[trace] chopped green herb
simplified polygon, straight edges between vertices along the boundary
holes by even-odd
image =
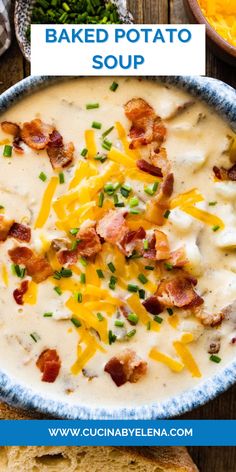
[[[102,124],[99,122],[93,121],[91,127],[95,129],[101,129],[102,128]]]
[[[110,261],[107,265],[111,272],[113,273],[117,270],[116,269],[113,263],[111,262]]]
[[[157,315],[154,316],[154,321],[160,324],[163,322],[163,318]]]
[[[153,185],[153,190],[155,193],[158,188],[159,184],[159,182],[155,182]]]
[[[131,198],[130,197],[129,204],[131,208],[132,208],[139,205],[139,199],[135,196]]]
[[[98,276],[100,279],[105,277],[104,276],[104,275],[101,269],[97,269],[96,271]]]
[[[113,195],[114,192],[118,189],[119,185],[119,183],[109,183],[104,186],[104,191],[109,195]]]
[[[129,211],[130,214],[134,214],[135,215],[140,214],[140,211],[135,209],[133,209]]]
[[[213,231],[215,232],[219,230],[220,228],[220,226],[218,225],[214,225],[212,228]]]
[[[26,273],[26,268],[22,267],[24,268],[21,267],[17,264],[12,264],[11,269],[12,267],[12,273],[18,277],[23,279]]]
[[[119,201],[118,196],[119,195],[115,194],[113,196],[114,204],[116,205]]]
[[[124,322],[121,320],[117,320],[119,319],[115,320],[115,323],[114,323],[116,327],[124,327]]]
[[[44,183],[47,179],[47,177],[45,173],[43,172],[42,171],[39,175],[39,179],[43,181]]]
[[[41,339],[39,335],[37,334],[39,333],[34,332],[32,333],[30,333],[30,337],[35,341],[33,342],[37,342]]]
[[[55,271],[53,277],[54,279],[59,280],[61,279],[61,275],[60,271]]]
[[[65,177],[63,172],[60,172],[59,175],[59,183],[61,184],[65,183]]]
[[[147,330],[150,330],[151,328],[151,323],[152,322],[148,321],[146,327],[147,325]]]
[[[217,201],[212,201],[207,204],[210,206],[215,206],[217,203]]]
[[[76,300],[78,303],[82,303],[82,299],[83,299],[82,293],[78,292],[75,292],[74,295],[75,302]]]
[[[154,266],[150,266],[149,265],[145,266],[146,271],[147,270],[151,270],[152,271],[156,268]]]
[[[139,294],[139,298],[141,299],[145,299],[145,290],[141,289],[138,290]]]
[[[69,5],[65,2],[63,2],[62,5],[63,9],[67,12],[71,11],[70,10],[70,9]]]
[[[138,290],[138,286],[134,284],[128,284],[127,288],[129,292],[137,292]]]
[[[165,219],[169,219],[168,218],[171,212],[169,211],[171,210],[166,210],[166,211],[163,216],[164,216]]]
[[[81,327],[81,322],[78,318],[74,317],[73,318],[72,316],[71,321],[74,325],[74,326],[78,328],[79,327]]]
[[[149,243],[147,239],[146,238],[143,242],[143,244],[144,250],[148,250],[149,246]]]
[[[73,270],[62,267],[60,273],[62,278],[68,278],[72,276],[72,271]]]
[[[81,273],[80,278],[80,282],[81,284],[85,284],[86,282],[86,275],[83,273]]]
[[[149,281],[148,280],[144,274],[140,273],[138,276],[138,280],[143,284],[145,284]]]
[[[212,354],[209,358],[212,362],[219,363],[221,362],[221,358],[219,356]]]
[[[139,320],[138,316],[134,313],[130,313],[127,318],[131,323],[136,324],[137,324]]]
[[[53,313],[51,312],[47,312],[43,314],[43,317],[52,317],[53,315]]]
[[[156,182],[152,185],[146,186],[144,189],[145,193],[151,196],[153,196],[157,190],[159,183],[160,182]]]
[[[3,156],[6,157],[12,157],[12,146],[10,145],[5,145],[3,151]]]
[[[100,163],[104,163],[107,159],[107,156],[104,154],[99,154],[99,153],[93,158],[96,160],[102,162]]]
[[[110,141],[104,140],[102,143],[102,148],[108,151],[110,151],[112,146],[112,143]]]
[[[135,329],[131,330],[131,331],[127,333],[127,337],[129,338],[133,337],[136,333],[136,329]]]
[[[101,207],[99,208],[103,207],[104,198],[104,194],[102,191],[99,195],[98,202],[98,207]]]
[[[135,250],[134,249],[131,255],[127,257],[128,260],[133,259],[137,259],[142,257],[142,255],[140,254]]]
[[[105,138],[109,133],[110,135],[110,133],[114,128],[114,126],[113,126],[108,129],[103,133],[102,134],[102,138]]]
[[[119,85],[117,82],[113,81],[113,82],[110,87],[110,90],[114,92],[116,91]]]
[[[108,335],[109,345],[113,344],[116,340],[117,338],[118,337],[114,334],[113,333],[111,330],[109,330]]]
[[[109,287],[112,291],[113,289],[114,291],[115,287],[117,281],[117,277],[116,277],[112,275],[110,278]]]
[[[167,308],[167,311],[170,317],[171,315],[172,317],[173,313],[174,313],[172,308]]]
[[[70,234],[74,236],[76,236],[79,230],[79,228],[73,228],[69,230]]]
[[[115,203],[115,207],[124,207],[125,206],[124,202],[117,202],[119,203]]]
[[[91,104],[87,104],[86,107],[87,110],[94,109],[100,108],[98,107],[100,106],[99,103],[89,103]]]
[[[54,289],[54,290],[58,295],[62,295],[62,291],[60,287],[59,286],[55,286]]]
[[[97,313],[97,317],[99,321],[103,321],[104,320],[104,316],[99,312]]]
[[[88,265],[88,260],[87,262],[86,258],[82,257],[81,256],[79,260],[81,264],[85,267]]]
[[[164,265],[165,269],[169,271],[171,271],[173,268],[173,264],[169,263],[170,262],[165,262]]]
[[[76,240],[72,242],[71,246],[71,250],[73,251],[77,249],[78,244],[78,240]]]
[[[88,149],[87,148],[83,148],[83,150],[81,152],[81,156],[86,157],[87,153],[88,153]]]
[[[123,185],[122,187],[121,185],[120,191],[122,195],[124,198],[128,198],[130,194],[131,190],[131,188],[129,189],[128,190],[127,186]]]

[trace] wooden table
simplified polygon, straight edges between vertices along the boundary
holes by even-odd
[[[137,23],[188,23],[183,7],[182,0],[129,0],[129,5],[132,12]],[[236,448],[191,447],[191,452],[200,468],[201,472],[236,472]],[[15,38],[13,37],[12,45],[8,51],[0,59],[0,93],[23,78],[29,75],[29,65],[23,58],[20,52]],[[236,385],[206,405],[197,409],[190,413],[183,415],[183,418],[190,419],[236,419]],[[214,57],[208,49],[207,54],[207,76],[215,77],[224,81],[234,87],[236,87],[236,70],[224,63]]]

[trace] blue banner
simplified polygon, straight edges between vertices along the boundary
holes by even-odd
[[[181,445],[186,446],[190,445],[203,446],[236,446],[236,420],[176,420],[136,421],[116,421],[110,420],[102,421],[42,420],[2,420],[0,423],[0,446],[28,446],[32,445],[59,446],[77,446],[81,445],[94,446],[157,446]]]

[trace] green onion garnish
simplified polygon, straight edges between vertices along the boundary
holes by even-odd
[[[83,299],[82,293],[78,292],[75,292],[74,295],[75,302],[76,300],[78,303],[82,303],[82,299]]]
[[[104,154],[99,154],[99,153],[93,158],[96,160],[102,162],[100,163],[104,163],[107,159],[107,156]]]
[[[104,320],[104,316],[99,312],[97,313],[97,317],[99,321],[103,321]]]
[[[88,149],[87,148],[83,148],[83,150],[81,152],[81,156],[86,157],[87,153],[88,153]]]
[[[141,289],[138,290],[139,294],[139,298],[141,299],[145,299],[145,290]]]
[[[72,242],[71,246],[71,250],[73,251],[77,249],[78,244],[78,240],[76,240]]]
[[[112,275],[110,278],[109,287],[112,291],[113,289],[114,291],[115,287],[117,281],[117,277],[116,277]]]
[[[61,172],[59,174],[59,183],[61,184],[65,183],[65,179],[64,174],[65,173]]]
[[[113,81],[113,82],[110,87],[110,90],[114,92],[116,91],[119,85],[117,82]]]
[[[115,320],[115,323],[114,323],[116,327],[124,327],[124,322],[121,320]]]
[[[113,263],[111,262],[110,261],[107,265],[111,272],[113,273],[117,270],[116,269]]]
[[[145,266],[146,271],[147,270],[151,270],[152,271],[156,268],[154,266],[150,266],[149,265]]]
[[[173,264],[166,262],[164,264],[165,269],[169,271],[173,269]]]
[[[73,270],[69,269],[62,267],[60,273],[61,277],[64,278],[68,278],[72,276],[72,271]]]
[[[170,317],[171,315],[172,317],[173,313],[174,313],[172,308],[167,308],[167,311]]]
[[[70,10],[70,9],[69,5],[65,2],[63,2],[62,5],[63,9],[67,12],[71,11]]]
[[[80,278],[80,282],[81,284],[85,284],[86,282],[86,275],[83,273],[81,273]]]
[[[144,274],[140,273],[138,276],[138,280],[143,284],[145,284],[149,281],[148,280]]]
[[[138,316],[134,313],[130,313],[127,318],[129,322],[130,321],[132,323],[136,325],[137,324],[139,320]]]
[[[97,269],[96,271],[98,276],[100,279],[104,278],[104,275],[101,269]]]
[[[129,204],[131,208],[132,208],[139,205],[139,200],[136,196],[131,198],[130,197]]]
[[[138,290],[138,286],[134,284],[128,284],[127,288],[129,292],[137,292]]]
[[[129,187],[124,185],[122,187],[121,185],[120,191],[122,195],[124,198],[128,198],[131,191],[131,188],[127,188]]]
[[[219,230],[220,228],[220,226],[218,225],[214,225],[212,228],[213,231],[215,232]]]
[[[110,345],[116,341],[117,337],[111,330],[109,330],[108,335],[109,345]]]
[[[53,313],[51,312],[47,312],[43,314],[43,317],[52,317],[53,315]]]
[[[136,329],[135,329],[131,330],[131,331],[127,333],[127,337],[129,338],[133,337],[136,333]]]
[[[135,215],[140,214],[140,211],[135,209],[133,209],[129,211],[129,213]]]
[[[112,143],[110,141],[104,140],[102,143],[102,148],[108,151],[110,151],[112,146]]]
[[[70,234],[74,236],[77,235],[77,234],[79,230],[79,228],[73,228],[69,230]]]
[[[143,244],[144,250],[148,250],[149,246],[149,243],[147,239],[146,238],[143,242]]]
[[[102,191],[99,195],[98,203],[98,207],[101,207],[99,208],[103,207],[104,198],[104,194]]]
[[[113,195],[114,192],[118,189],[119,185],[119,183],[107,183],[104,187],[104,191],[109,195]]]
[[[144,189],[145,193],[151,196],[153,196],[157,190],[159,183],[160,182],[155,182],[152,186],[150,185],[145,187]]]
[[[165,219],[169,219],[168,218],[170,214],[170,210],[166,210],[163,216],[164,216]]]
[[[39,179],[43,181],[44,183],[47,179],[47,177],[45,173],[43,172],[42,171],[39,175]]]
[[[215,206],[217,203],[217,201],[212,201],[207,204],[210,206]]]
[[[103,133],[102,134],[102,138],[105,138],[109,133],[110,135],[110,133],[114,128],[114,126],[113,126],[108,129]]]
[[[85,259],[87,258],[81,257],[79,260],[81,264],[85,267],[88,265],[88,261]]]
[[[117,202],[119,203],[115,203],[115,207],[124,207],[125,206],[124,202]]]
[[[30,333],[30,337],[35,341],[33,342],[37,342],[41,339],[39,335],[37,334],[39,333],[34,332],[32,333]]]
[[[55,286],[54,289],[54,290],[58,295],[62,295],[62,291],[60,287],[59,286]]]
[[[212,362],[219,363],[221,362],[221,358],[219,356],[212,354],[209,358]]]
[[[78,328],[79,327],[81,327],[81,323],[80,320],[75,317],[73,317],[72,316],[71,321],[74,325],[74,326]]]
[[[98,107],[100,106],[99,103],[89,103],[91,104],[87,104],[86,107],[87,110],[94,109],[100,108]]]
[[[6,157],[11,157],[12,155],[12,146],[10,145],[5,145],[3,151],[3,156]]]
[[[160,324],[163,322],[163,318],[157,315],[154,316],[154,321]]]
[[[113,196],[114,204],[116,205],[119,201],[118,196],[119,195],[115,194]]]
[[[12,267],[12,273],[18,277],[20,278],[24,278],[24,277],[26,273],[26,268],[22,267],[24,268],[21,267],[17,264],[12,264],[11,269]]]
[[[93,121],[91,127],[95,129],[101,129],[102,128],[102,124],[99,122]]]
[[[150,330],[151,328],[151,323],[152,322],[148,321],[146,327],[147,325],[147,330]]]

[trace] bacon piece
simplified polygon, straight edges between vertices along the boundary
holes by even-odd
[[[147,370],[147,363],[140,358],[136,354],[133,350],[126,349],[110,359],[104,367],[104,371],[110,374],[111,377],[115,384],[119,387],[127,382],[136,383],[142,376],[146,374]]]
[[[131,140],[130,148],[136,148],[142,145],[146,145],[154,141],[160,146],[164,140],[166,134],[166,130],[161,118],[157,116],[154,110],[146,101],[141,98],[134,98],[125,104],[125,114],[132,123],[130,130],[130,134]]]
[[[8,234],[8,236],[13,237],[21,241],[28,242],[30,242],[31,236],[31,230],[28,226],[17,223],[13,223]]]
[[[77,234],[77,239],[78,243],[77,248],[77,253],[82,256],[87,257],[92,257],[96,255],[97,253],[101,251],[102,247],[100,239],[97,233],[96,232],[95,228],[91,227],[86,227],[88,228],[81,229]]]
[[[13,296],[15,300],[18,305],[22,305],[24,304],[23,299],[24,294],[27,292],[28,288],[28,280],[26,280],[21,282],[20,288],[14,290],[13,292]]]
[[[117,243],[123,240],[126,233],[129,229],[126,223],[123,212],[116,210],[110,210],[98,223],[96,229],[98,235],[103,238],[107,241],[111,243]]]
[[[54,129],[50,135],[47,145],[47,153],[49,157],[53,169],[57,169],[66,167],[71,164],[73,160],[74,146],[71,142],[66,145],[64,145],[62,136],[58,131]]]
[[[203,325],[209,327],[215,327],[220,325],[224,319],[224,315],[223,312],[217,313],[209,313],[198,311],[196,313],[196,317],[200,320]]]
[[[172,195],[173,191],[174,181],[174,177],[173,173],[169,173],[163,181],[161,189],[161,191],[163,195],[163,197],[168,198]]]
[[[136,163],[137,167],[142,171],[154,176],[163,177],[161,169],[158,167],[156,167],[145,160],[144,159],[140,159],[136,161]]]
[[[120,242],[120,245],[122,249],[127,256],[131,255],[134,250],[138,250],[142,255],[144,251],[143,242],[142,240],[146,237],[146,232],[143,227],[139,227],[138,230],[131,231],[129,230],[126,232],[123,238]]]
[[[67,264],[71,264],[76,263],[78,259],[77,252],[76,250],[66,250],[66,249],[58,252],[57,255],[58,260],[61,265]]]
[[[55,381],[59,373],[61,365],[61,361],[57,352],[55,349],[46,349],[41,353],[36,362],[36,365],[42,373],[42,381],[52,383]]]
[[[170,256],[170,249],[168,239],[166,234],[159,230],[155,230],[154,235],[155,233],[155,247],[156,253],[155,257],[158,261],[166,259]]]
[[[169,199],[173,191],[174,177],[172,172],[165,177],[158,193],[155,198],[151,199],[148,203],[146,207],[146,213],[145,215],[147,220],[160,226],[164,224],[165,220],[164,215],[166,211],[169,207]]]
[[[25,153],[24,152],[23,148],[21,147],[21,143],[22,141],[20,136],[16,136],[15,138],[14,136],[13,143],[13,147],[16,153],[21,154]]]
[[[183,247],[180,248],[172,252],[171,251],[170,256],[166,262],[170,264],[175,268],[180,268],[187,264],[188,262],[188,260],[186,256],[185,248]]]
[[[236,164],[234,164],[231,168],[227,169],[226,169],[223,167],[220,168],[216,166],[213,167],[213,171],[217,179],[225,181],[225,180],[236,181]]]
[[[36,150],[40,150],[45,149],[49,141],[51,133],[53,132],[53,126],[43,123],[41,119],[35,119],[30,122],[24,123],[21,132],[21,137],[24,142],[31,148]]]
[[[205,302],[195,291],[193,287],[193,279],[184,273],[180,275],[174,276],[173,278],[167,279],[162,280],[159,285],[155,294],[162,306],[169,307],[175,307],[188,309],[195,308],[199,306]]]
[[[54,273],[51,267],[46,258],[37,255],[29,248],[23,246],[19,246],[12,249],[8,251],[8,253],[13,263],[18,264],[22,264],[26,267],[28,275],[30,275],[35,283],[39,283],[47,279],[47,278]]]
[[[18,124],[11,122],[7,121],[3,121],[1,124],[1,127],[4,132],[11,135],[15,137],[20,135],[20,126]]]
[[[0,217],[0,241],[5,241],[7,239],[10,229],[13,224],[13,220],[6,220],[1,214]]]
[[[156,147],[156,143],[154,142],[152,146],[151,152],[150,155],[151,164],[153,165],[161,170],[162,175],[167,175],[171,173],[171,166],[169,161],[167,157],[167,153],[165,148],[163,147],[160,149]]]
[[[150,296],[150,297],[143,301],[142,304],[146,310],[150,313],[154,315],[156,315],[160,314],[163,310],[162,306],[161,305],[156,296]]]

